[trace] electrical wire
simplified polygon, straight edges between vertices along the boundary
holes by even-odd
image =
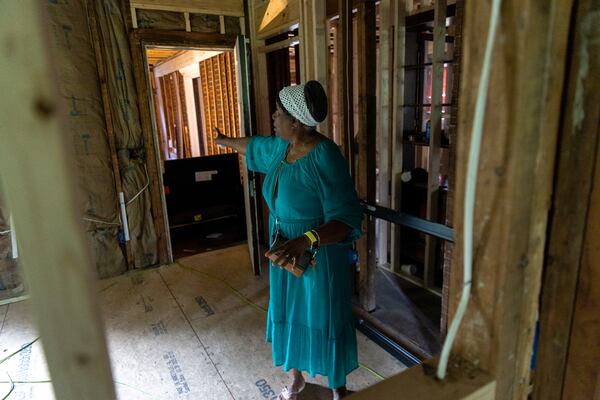
[[[185,266],[178,262],[173,262],[181,268],[210,278],[219,281],[225,285],[241,299],[248,304],[252,306],[258,310],[263,313],[267,313],[267,309],[255,303],[225,280],[214,275],[189,267]],[[380,380],[384,380],[386,378],[380,374],[376,371],[369,367],[359,362],[359,367],[363,368],[370,373],[375,377]]]
[[[448,362],[453,344],[467,307],[469,301],[472,283],[473,233],[474,206],[476,185],[485,110],[488,91],[492,52],[497,30],[501,0],[493,0],[489,27],[476,103],[470,145],[466,179],[466,184],[464,210],[464,225],[463,250],[464,254],[463,283],[461,298],[444,343],[436,375],[438,379],[443,380],[446,375]]]
[[[150,181],[146,166],[144,165],[144,170],[146,178],[146,183],[144,187],[134,196],[128,201],[127,201],[125,205],[127,206],[130,204],[144,192],[149,186]]]
[[[88,217],[84,217],[83,220],[86,221],[93,222],[101,224],[109,225],[114,226],[120,226],[121,224],[119,223],[104,221],[97,219],[90,218]]]
[[[0,235],[4,235],[9,233],[11,232],[10,228],[9,230],[2,231],[1,230]]]

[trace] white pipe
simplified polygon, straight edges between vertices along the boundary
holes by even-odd
[[[17,259],[19,257],[18,252],[18,247],[17,243],[16,232],[12,214],[11,212],[9,219],[10,229],[11,238],[12,254],[11,252],[12,256],[13,259]]]
[[[130,240],[128,224],[127,214],[125,202],[124,198],[124,194],[123,192],[119,192],[118,194],[120,207],[121,217],[122,227],[124,235],[124,239],[125,241],[129,241]]]
[[[458,307],[450,326],[441,354],[436,376],[442,381],[445,377],[452,346],[469,301],[470,295],[472,275],[473,241],[473,227],[475,194],[483,125],[488,90],[492,51],[497,30],[501,0],[493,0],[488,34],[480,81],[478,90],[472,130],[467,171],[464,210],[464,235],[463,242],[464,248],[463,289]]]

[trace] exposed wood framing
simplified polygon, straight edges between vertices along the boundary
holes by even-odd
[[[163,99],[162,88],[160,78],[157,78],[155,74],[151,72],[151,79],[152,89],[155,100],[155,108],[154,110],[160,139],[159,144],[161,162],[168,158],[168,148],[167,131],[165,113],[162,111],[165,107]]]
[[[256,33],[256,38],[261,40],[287,31],[294,25],[298,23],[300,19],[300,0],[254,0],[250,12],[253,16],[251,24]]]
[[[130,7],[130,11],[132,20],[132,26],[135,30],[136,29],[138,28],[137,13],[135,8],[134,7]]]
[[[441,147],[441,136],[442,98],[444,67],[444,52],[446,28],[446,0],[436,0],[434,7],[433,57],[432,68],[432,85],[430,143],[429,141],[427,206],[426,215],[427,219],[433,222],[438,222],[438,211],[440,191],[438,177],[440,167]],[[435,269],[437,262],[437,251],[439,240],[428,234],[426,238],[424,272],[424,286],[429,289],[434,286]]]
[[[345,157],[349,164],[349,168],[352,175],[354,175],[354,155],[351,150],[353,141],[354,123],[352,107],[353,89],[352,85],[353,79],[352,54],[352,10],[350,4],[350,0],[339,0],[339,6],[340,14],[337,35],[337,41],[336,45],[337,53],[337,74],[338,80],[337,84],[338,92],[338,122],[342,148]]]
[[[562,393],[565,400],[590,399],[598,400],[600,396],[600,376],[599,372],[600,360],[600,320],[598,316],[598,307],[600,300],[600,249],[600,145],[597,145],[593,190],[591,195],[580,269],[578,281],[577,293],[574,305],[571,336]],[[596,55],[598,55],[598,41],[596,40]],[[597,28],[595,38],[599,37]],[[595,120],[598,121],[598,113]],[[596,28],[598,22],[596,17]]]
[[[102,52],[100,46],[100,40],[98,32],[98,27],[95,9],[88,2],[87,6],[89,27],[94,47],[95,55],[99,78],[104,114],[106,122],[106,127],[109,146],[111,157],[111,164],[114,176],[115,183],[115,187],[117,194],[123,192],[123,188],[117,154],[115,135],[107,81],[105,70],[105,64],[102,56]],[[135,269],[135,263],[130,241],[125,241],[125,252],[126,262],[128,269]],[[115,200],[115,207],[118,205]]]
[[[238,93],[233,89],[236,84],[235,71],[232,60],[233,56],[232,52],[225,52],[201,62],[199,66],[202,79],[201,79],[203,103],[204,127],[204,132],[212,132],[216,126],[229,137],[240,137],[239,124],[239,111],[236,106]],[[216,146],[212,135],[207,136],[208,147],[207,151],[208,155],[224,154],[233,152],[233,150],[220,148]]]
[[[300,78],[301,82],[307,82],[309,76],[314,76],[314,63],[312,59],[312,50],[313,32],[312,25],[314,21],[311,15],[310,7],[310,0],[299,0],[300,14],[299,27],[298,27],[300,39]]]
[[[185,27],[187,32],[191,32],[191,28],[190,13],[188,12],[184,12]],[[137,28],[137,26],[134,26],[134,28]],[[134,11],[133,9],[132,11]],[[222,31],[221,33],[223,33]]]
[[[175,130],[177,137],[177,151],[178,157],[186,158],[187,150],[184,128],[186,124],[184,112],[184,108],[181,103],[182,99],[182,93],[183,89],[180,84],[181,73],[177,72],[173,72],[170,76],[171,81],[174,92],[173,101],[175,105],[176,128]]]
[[[148,169],[152,199],[152,209],[157,236],[159,253],[159,261],[163,264],[172,261],[168,228],[167,223],[163,187],[160,159],[155,138],[156,136],[152,118],[153,107],[148,75],[145,66],[145,59],[144,50],[147,45],[172,46],[209,47],[215,49],[230,49],[234,47],[236,42],[236,35],[227,34],[223,35],[215,33],[204,33],[147,29],[138,29],[130,33],[130,41],[136,86],[139,99],[147,99],[140,102],[140,113],[146,153],[146,161]]]
[[[221,34],[225,34],[226,33],[225,24],[225,20],[223,15],[221,15],[219,16],[220,32]]]
[[[246,24],[244,16],[239,18],[240,32],[242,36],[246,36]]]
[[[326,31],[325,15],[326,11],[326,3],[320,0],[299,0],[300,12],[299,37],[300,39],[300,64],[301,82],[305,82],[311,80],[317,80],[322,84],[327,93],[327,85],[328,37]],[[327,136],[332,137],[330,118],[319,124],[318,129]]]
[[[379,37],[379,94],[377,98],[377,106],[379,113],[377,132],[378,138],[377,146],[379,157],[379,174],[378,178],[379,184],[379,205],[390,208],[390,179],[391,133],[393,94],[392,80],[393,72],[393,10],[395,5],[393,0],[382,0],[379,5],[380,24]],[[388,263],[387,256],[389,248],[389,224],[379,221],[377,232],[379,264]]]
[[[257,15],[258,9],[257,1],[254,1],[253,7],[249,7],[250,19],[250,39],[252,70],[252,86],[255,104],[256,132],[263,135],[268,135],[272,132],[270,114],[274,111],[269,108],[266,54],[259,51],[258,49],[265,46],[265,41],[259,38],[258,31],[257,18],[262,18],[262,14]]]
[[[204,0],[200,1],[194,0],[131,0],[130,4],[132,8],[143,9],[148,9],[181,12],[220,15],[224,15],[240,17],[244,16],[244,11],[243,0]]]
[[[518,0],[503,0],[497,37],[494,49],[480,160],[474,223],[474,246],[472,297],[457,338],[453,352],[474,363],[490,373],[496,381],[496,400],[527,398],[534,329],[537,316],[542,266],[553,175],[565,65],[570,11],[573,1],[535,0],[524,3]],[[484,49],[490,14],[490,2],[467,1],[465,12],[463,56],[458,133],[456,200],[454,212],[456,242],[450,288],[450,319],[454,313],[462,289],[463,263],[462,238],[466,162]]]
[[[300,43],[300,40],[298,36],[294,36],[290,38],[289,39],[277,42],[270,45],[266,45],[257,49],[262,53],[267,53],[291,47],[296,45]]]
[[[115,395],[103,329],[94,295],[93,268],[88,251],[88,245],[81,228],[81,215],[76,198],[73,155],[66,141],[67,128],[53,68],[55,59],[51,54],[49,18],[45,15],[46,5],[34,0],[4,3],[0,15],[0,38],[3,44],[0,60],[0,84],[6,95],[0,108],[0,119],[4,127],[0,130],[0,167],[6,198],[13,216],[21,252],[22,265],[30,291],[36,320],[56,397],[67,400],[89,399],[94,400],[115,399]],[[14,104],[22,105],[16,113]]]
[[[178,31],[154,29],[137,29],[134,34],[135,40],[142,41],[150,45],[174,46],[183,47],[187,46],[192,47],[209,47],[213,50],[224,50],[231,49],[235,42],[237,36],[233,34],[208,33],[192,32]]]
[[[357,147],[358,151],[356,181],[358,195],[371,204],[375,204],[376,188],[376,129],[376,65],[373,61],[376,56],[376,26],[375,3],[371,1],[363,1],[358,6],[357,18],[358,58],[358,111],[359,115],[358,122]],[[376,265],[375,242],[376,244],[375,218],[369,215],[366,219],[366,235],[359,239],[357,246],[360,260],[359,291],[360,304],[367,311],[372,311],[375,307],[375,292],[374,281]]]
[[[434,11],[436,1],[430,0],[421,1],[421,5],[416,9],[414,0],[407,0],[407,8],[406,8],[408,16],[412,16],[418,14]],[[447,0],[447,5],[451,5],[456,3],[456,0]]]
[[[461,76],[462,53],[464,8],[465,0],[458,0],[456,4],[454,20],[454,41],[452,71],[452,104],[450,113],[451,117],[448,127],[449,133],[449,154],[448,189],[446,201],[446,219],[445,223],[450,227],[454,227],[454,206],[456,167],[456,151],[458,118],[459,106],[458,108]],[[446,241],[444,251],[442,299],[442,309],[440,323],[440,331],[441,337],[445,337],[448,326],[448,312],[450,275],[452,272],[452,263],[454,244]]]
[[[192,64],[196,64],[203,60],[214,56],[218,54],[218,51],[202,50],[188,50],[182,52],[174,57],[155,65],[155,73],[157,77],[160,77],[167,74],[184,69]]]
[[[393,99],[391,107],[392,117],[392,130],[391,145],[392,149],[391,170],[391,207],[396,210],[401,210],[401,194],[402,182],[400,178],[403,171],[403,154],[402,150],[404,119],[404,81],[405,47],[405,28],[406,2],[403,0],[398,0],[393,11],[393,22],[394,26],[393,35],[393,77],[391,81],[393,88]],[[401,226],[394,224],[391,230],[391,249],[390,253],[391,259],[391,271],[400,272],[400,240]]]
[[[534,389],[534,400],[585,399],[594,399],[594,390],[600,390],[597,372],[600,350],[598,346],[598,309],[593,310],[593,295],[597,306],[600,301],[597,288],[600,281],[597,268],[600,264],[597,245],[600,241],[598,222],[600,167],[593,171],[595,161],[597,166],[600,159],[600,143],[598,122],[600,118],[600,79],[597,72],[600,68],[600,2],[585,0],[577,3],[571,38],[572,48],[562,121],[559,158],[557,167],[552,220],[546,262],[540,318],[540,338]],[[578,374],[578,379],[573,380],[568,369]],[[596,315],[595,338],[593,334],[594,311]],[[569,11],[565,10],[564,18],[568,21]]]

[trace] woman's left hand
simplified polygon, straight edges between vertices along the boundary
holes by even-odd
[[[283,266],[288,263],[295,264],[295,260],[299,259],[310,246],[310,239],[303,235],[302,236],[292,239],[275,249],[270,250],[265,253],[266,258],[270,258],[274,255],[278,257],[273,260],[273,265]]]

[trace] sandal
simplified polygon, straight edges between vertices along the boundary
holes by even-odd
[[[298,395],[300,394],[305,387],[306,386],[306,382],[304,381],[300,389],[295,392],[290,391],[287,386],[284,387],[281,392],[278,396],[277,400],[296,400]]]

